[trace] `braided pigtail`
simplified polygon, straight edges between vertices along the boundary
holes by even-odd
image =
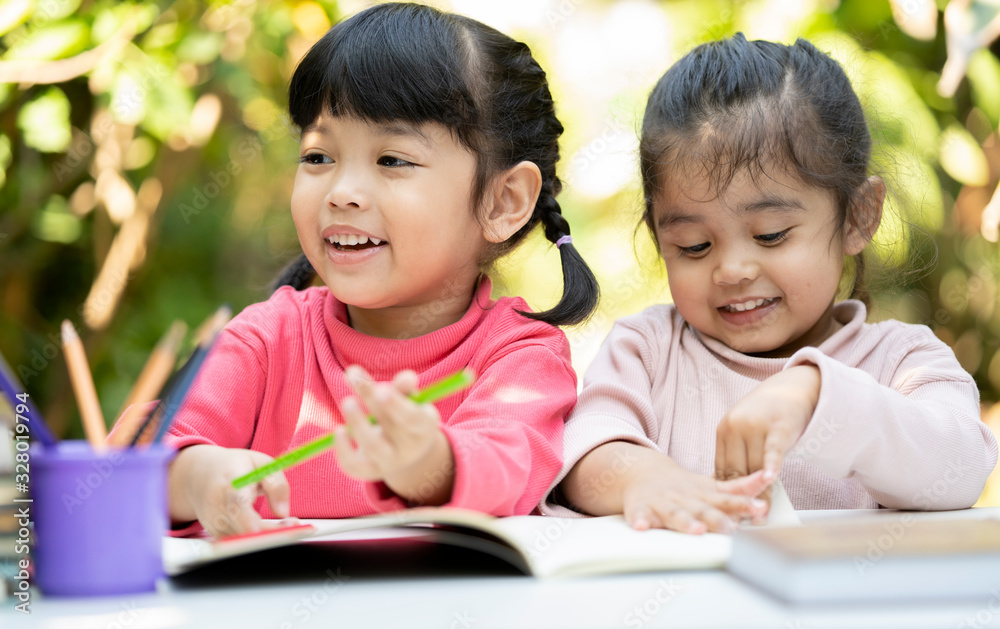
[[[291,286],[296,290],[302,290],[308,287],[316,277],[316,272],[306,256],[303,254],[291,262],[283,269],[274,283],[272,289],[272,293],[283,286]]]
[[[543,227],[546,238],[557,246],[560,255],[563,279],[563,292],[559,302],[551,309],[538,313],[522,313],[527,317],[557,325],[573,325],[585,321],[596,309],[599,298],[599,286],[593,272],[572,243],[569,224],[561,212],[561,208],[555,196],[561,187],[558,178],[553,178],[550,185],[543,186],[535,211]]]

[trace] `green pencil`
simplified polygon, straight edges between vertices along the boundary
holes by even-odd
[[[334,445],[335,435],[331,433],[322,436],[282,455],[270,463],[232,481],[232,486],[238,489],[257,482],[271,474],[298,464],[317,455]],[[430,403],[458,392],[468,387],[473,383],[475,376],[471,370],[466,368],[431,384],[410,396],[413,401],[419,404]],[[376,423],[375,418],[369,415],[368,419],[372,424]]]

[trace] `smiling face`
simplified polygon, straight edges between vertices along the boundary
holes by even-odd
[[[867,240],[849,225],[839,225],[835,196],[831,191],[808,186],[782,169],[772,168],[754,179],[746,169],[739,171],[725,190],[717,194],[707,177],[675,178],[653,200],[652,222],[667,271],[671,295],[681,316],[700,332],[742,353],[787,358],[802,347],[818,345],[838,329],[831,312],[847,255],[859,254]]]
[[[300,165],[296,175],[291,202],[292,215],[303,250],[320,277],[338,299],[347,304],[352,327],[369,334],[388,337],[409,337],[428,333],[461,319],[470,302],[482,254],[487,244],[482,227],[475,220],[472,204],[472,190],[476,167],[476,157],[462,146],[444,126],[436,124],[373,123],[323,114],[303,130],[300,145]]]

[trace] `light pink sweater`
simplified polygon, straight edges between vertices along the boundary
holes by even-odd
[[[435,403],[455,459],[454,484],[449,504],[501,516],[528,514],[538,504],[561,465],[561,439],[564,420],[576,398],[576,377],[571,365],[567,339],[559,328],[527,318],[517,312],[530,310],[522,298],[490,299],[491,283],[487,278],[480,285],[466,314],[456,323],[412,339],[375,338],[350,328],[346,308],[325,286],[303,290],[279,289],[267,301],[249,306],[229,323],[216,343],[165,440],[178,449],[199,443],[250,449],[276,456],[329,432],[343,422],[338,404],[352,392],[343,375],[348,365],[362,365],[378,381],[390,380],[401,369],[415,369],[423,386],[467,366],[478,375],[473,387]],[[331,450],[285,471],[291,490],[291,515],[306,518],[343,518],[405,508],[407,504],[383,483],[366,482],[344,474]],[[261,496],[254,506],[265,517],[275,517]]]
[[[710,476],[714,471],[716,428],[726,411],[764,379],[793,365],[814,364],[821,370],[821,392],[812,420],[786,459],[780,477],[793,505],[798,509],[895,508],[937,510],[969,507],[977,500],[997,459],[997,442],[980,418],[977,388],[971,376],[960,367],[952,351],[925,326],[889,321],[867,325],[865,306],[856,300],[837,303],[833,316],[844,326],[818,347],[803,348],[787,359],[761,358],[744,355],[711,338],[702,336],[683,320],[673,305],[656,305],[616,323],[585,376],[583,390],[565,428],[564,465],[553,488],[585,454],[601,444],[619,439],[661,450],[686,469]],[[554,501],[552,493],[540,507],[545,514],[571,516],[575,513]]]

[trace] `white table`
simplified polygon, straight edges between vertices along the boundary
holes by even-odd
[[[967,628],[1000,627],[1000,591],[988,599],[867,605],[787,606],[722,571],[670,572],[545,581],[518,575],[499,561],[483,563],[471,551],[402,543],[400,548],[340,545],[336,550],[297,556],[289,547],[241,565],[225,564],[198,576],[164,580],[157,594],[81,599],[47,598],[33,592],[31,616],[15,612],[10,601],[0,609],[0,626],[57,629],[117,628],[142,629],[181,627],[300,629],[315,627],[482,629],[494,627],[564,627],[577,629],[615,627],[658,627],[804,629],[831,627]],[[954,517],[1000,517],[1000,507],[939,514],[915,514],[921,518]],[[799,512],[804,522],[852,516],[859,512]],[[277,565],[300,562],[278,574],[266,566]],[[892,512],[866,512],[889,518],[896,517]]]

